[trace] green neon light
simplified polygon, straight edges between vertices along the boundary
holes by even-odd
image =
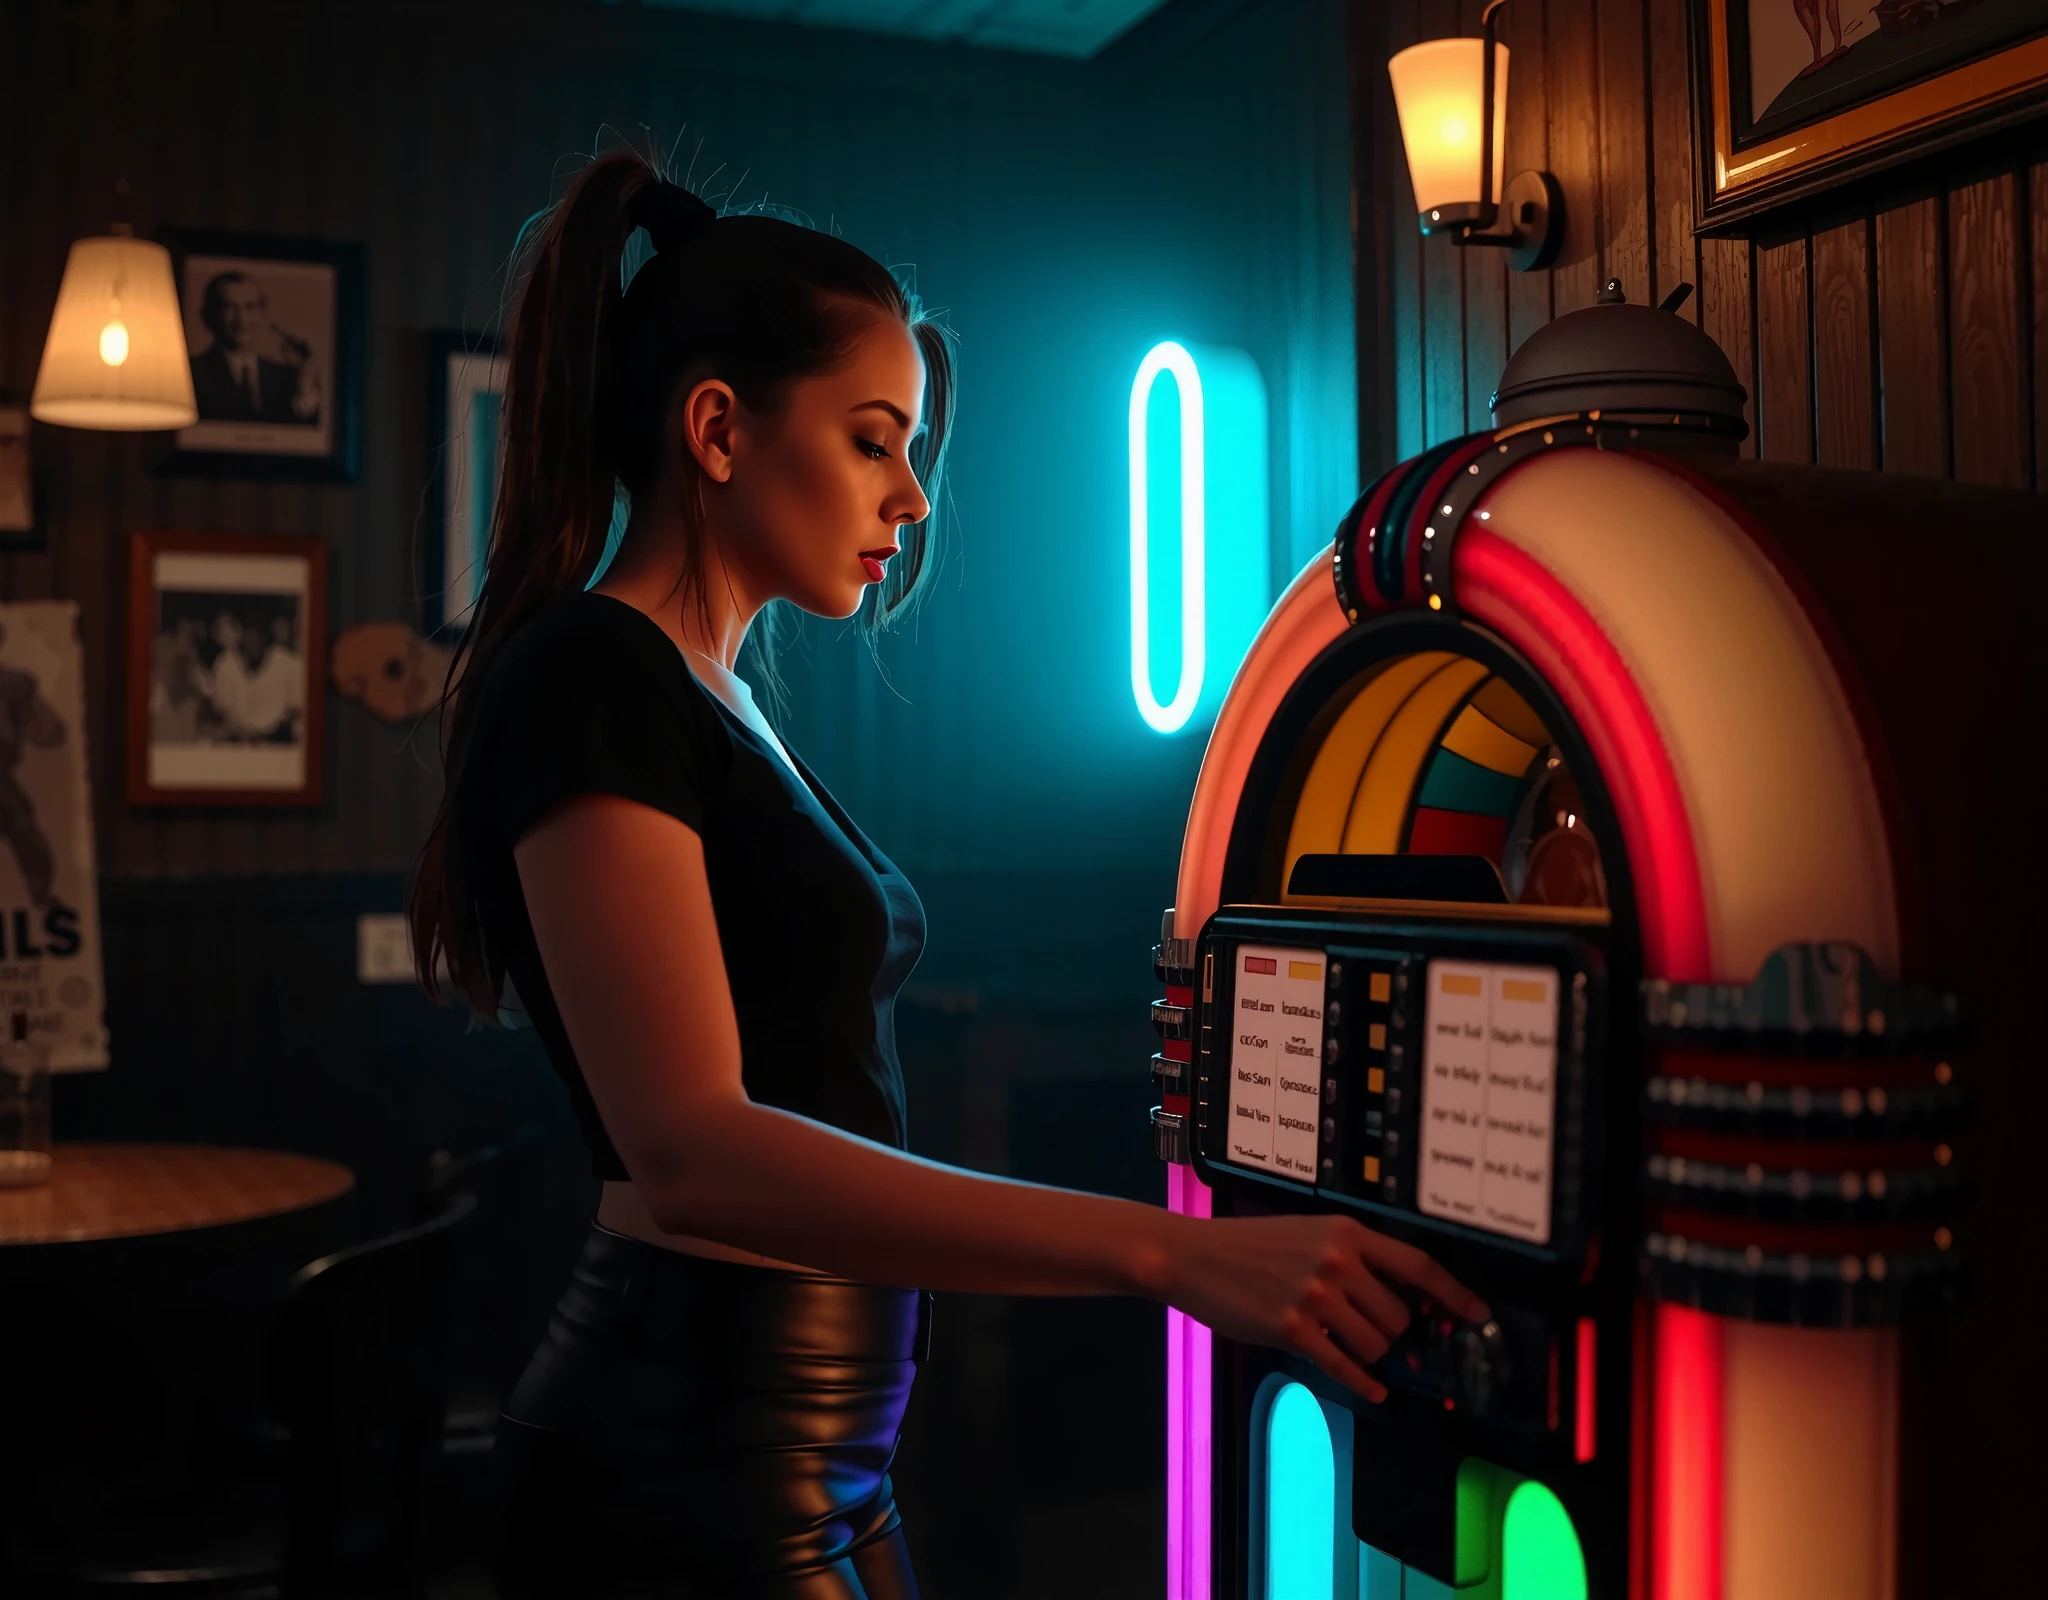
[[[1331,1436],[1319,1402],[1304,1385],[1289,1382],[1273,1398],[1268,1421],[1266,1505],[1267,1577],[1264,1600],[1333,1600],[1335,1541],[1335,1464]]]
[[[1504,1551],[1502,1600],[1586,1600],[1588,1590],[1584,1556],[1568,1513],[1552,1491],[1540,1483],[1525,1480],[1510,1495],[1503,1520],[1502,1541]]]

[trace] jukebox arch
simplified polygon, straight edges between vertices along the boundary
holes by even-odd
[[[1627,1166],[1664,1136],[1636,1126],[1636,1084],[1666,1081],[1657,1041],[1638,1042],[1639,994],[1756,991],[1788,949],[1854,950],[1868,964],[1867,993],[1900,978],[1900,892],[1874,734],[1825,622],[1756,521],[1704,479],[1667,460],[1618,448],[1592,423],[1559,421],[1445,446],[1381,480],[1275,606],[1221,707],[1190,810],[1167,946],[1188,954],[1219,912],[1243,906],[1604,929],[1614,1004],[1611,1074],[1629,1102],[1603,1133],[1612,1161]],[[1845,1316],[1825,1328],[1645,1289],[1608,1263],[1604,1306],[1581,1318],[1576,1358],[1577,1459],[1523,1506],[1531,1528],[1607,1508],[1577,1530],[1595,1557],[1594,1594],[1661,1600],[1891,1595],[1897,1542],[1898,1345],[1888,1316]],[[1170,1314],[1169,1575],[1174,1600],[1206,1600],[1228,1464],[1204,1459],[1230,1435],[1227,1393],[1204,1330]],[[1168,1191],[1176,1209],[1207,1215],[1215,1199],[1195,1167],[1173,1166]],[[1686,1271],[1701,1245],[1662,1230],[1651,1195],[1641,1226]],[[1166,1108],[1196,1122],[1203,1109],[1169,1093]],[[1602,1561],[1590,1545],[1618,1541],[1627,1555]],[[1619,1199],[1607,1231],[1628,1235]]]

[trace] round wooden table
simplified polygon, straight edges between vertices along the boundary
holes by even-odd
[[[51,1172],[44,1183],[26,1188],[0,1188],[0,1246],[132,1238],[219,1226],[306,1209],[340,1197],[354,1188],[354,1174],[336,1163],[297,1154],[255,1149],[184,1145],[79,1143],[54,1146]]]

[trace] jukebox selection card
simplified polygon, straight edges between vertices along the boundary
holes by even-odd
[[[1318,1150],[1325,955],[1323,951],[1242,945],[1237,947],[1228,1129],[1229,1160],[1313,1184]]]
[[[1418,1201],[1421,1212],[1541,1244],[1549,1241],[1558,978],[1551,968],[1438,960],[1428,963]]]

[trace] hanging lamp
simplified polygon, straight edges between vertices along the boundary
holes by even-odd
[[[127,221],[115,221],[108,235],[78,239],[70,249],[30,403],[31,415],[41,421],[74,428],[116,431],[169,430],[191,425],[198,418],[182,315],[167,248],[136,237]],[[126,197],[125,181],[116,192]]]

